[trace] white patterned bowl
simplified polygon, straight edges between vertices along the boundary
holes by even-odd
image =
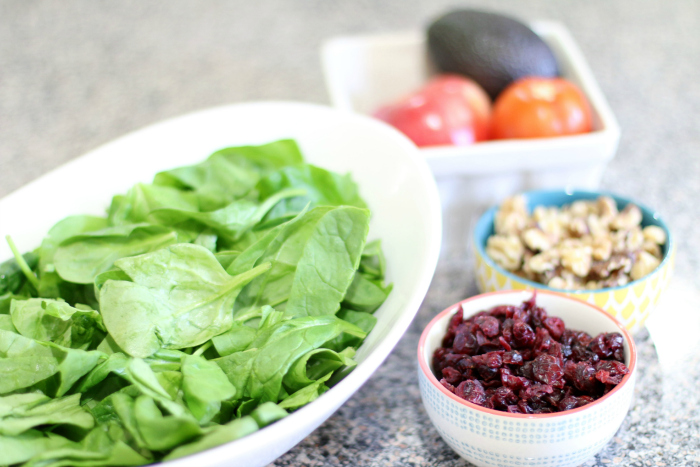
[[[524,466],[561,467],[578,466],[601,450],[611,439],[622,423],[631,404],[636,374],[636,350],[632,337],[620,323],[596,306],[558,293],[543,291],[537,291],[537,304],[545,309],[549,315],[563,318],[567,328],[584,331],[594,336],[602,332],[618,332],[623,335],[625,343],[625,362],[630,371],[618,386],[605,396],[583,407],[559,413],[534,415],[514,414],[484,408],[465,401],[444,388],[433,374],[431,366],[433,353],[440,346],[451,317],[462,307],[465,318],[498,305],[518,305],[532,296],[532,291],[500,291],[475,296],[451,306],[435,317],[422,332],[418,348],[418,373],[421,396],[426,410],[433,424],[445,442],[463,458],[480,467],[520,467]]]

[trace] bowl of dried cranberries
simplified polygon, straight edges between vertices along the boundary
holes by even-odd
[[[418,346],[418,371],[421,395],[429,417],[444,441],[463,458],[478,466],[499,466],[542,465],[563,467],[579,465],[597,453],[609,442],[624,420],[633,398],[636,369],[636,349],[632,337],[622,324],[599,307],[559,293],[546,291],[500,291],[475,296],[451,306],[436,316],[423,331]]]

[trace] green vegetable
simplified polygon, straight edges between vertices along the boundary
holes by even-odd
[[[54,258],[56,271],[66,281],[82,284],[92,283],[97,275],[109,270],[118,259],[149,252],[154,251],[176,242],[177,236],[175,232],[165,227],[145,224],[136,224],[126,226],[112,227],[95,232],[86,233],[72,237],[62,243],[56,252]]]
[[[202,247],[190,244],[178,244],[145,255],[121,259],[116,263],[134,282],[108,280],[102,288],[100,294],[101,311],[108,331],[118,345],[133,357],[148,357],[161,348],[179,349],[197,346],[229,329],[232,323],[231,309],[239,292],[248,282],[269,269],[269,265],[265,264],[233,277],[226,273],[211,252]],[[125,307],[129,308],[128,315],[123,312]]]
[[[19,255],[0,266],[0,465],[32,467],[86,466],[135,466],[176,459],[244,437],[315,400],[355,367],[354,354],[377,321],[372,314],[384,302],[392,287],[385,285],[385,265],[379,242],[366,243],[370,215],[352,178],[305,164],[295,141],[283,140],[264,145],[221,149],[200,164],[157,173],[153,184],[137,184],[126,193],[114,196],[106,217],[71,216],[55,224],[36,251]]]
[[[19,291],[26,279],[25,275],[16,259],[13,258],[0,264],[0,296],[7,293],[15,293]],[[31,268],[35,268],[37,266],[39,259],[35,253],[25,253],[22,257],[27,265]]]
[[[64,302],[54,300],[31,299],[22,301],[14,300],[11,306],[11,315],[13,324],[20,335],[41,341],[53,342],[64,347],[87,349],[104,338],[105,329],[100,314],[88,308],[84,309],[77,309]]]

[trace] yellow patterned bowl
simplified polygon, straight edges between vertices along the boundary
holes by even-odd
[[[569,290],[555,289],[539,283],[522,278],[504,269],[498,265],[486,254],[485,249],[488,237],[494,234],[494,219],[498,208],[494,207],[487,211],[479,220],[474,230],[473,239],[476,254],[475,273],[479,290],[483,293],[492,291],[514,289],[518,290],[531,289],[551,290],[564,293],[598,306],[622,322],[630,332],[635,333],[642,329],[644,323],[653,310],[670,279],[674,264],[675,246],[671,232],[656,212],[631,200],[610,193],[602,192],[558,190],[524,192],[529,212],[539,205],[560,207],[578,200],[592,200],[604,195],[612,197],[620,210],[630,202],[637,205],[642,212],[642,227],[653,225],[659,226],[666,232],[667,242],[662,248],[663,255],[661,264],[650,274],[624,286],[594,290]]]

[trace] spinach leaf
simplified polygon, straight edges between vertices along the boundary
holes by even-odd
[[[12,322],[12,319],[10,315],[2,314],[0,314],[0,330],[11,331],[9,332],[17,333],[17,331]]]
[[[235,303],[234,313],[238,314],[245,310],[268,305],[276,307],[286,303],[286,311],[295,316],[333,314],[337,312],[344,295],[352,280],[359,261],[369,227],[369,212],[363,209],[344,207],[319,207],[301,215],[292,220],[273,229],[258,242],[239,255],[228,269],[229,273],[235,273],[262,262],[271,262],[271,270],[253,281],[242,291]]]
[[[109,270],[118,259],[154,251],[176,242],[177,238],[176,233],[166,227],[143,224],[135,224],[127,226],[112,227],[97,231],[74,236],[63,242],[56,252],[54,258],[56,271],[66,281],[83,284],[92,283],[97,275]]]
[[[197,165],[178,168],[157,174],[153,184],[191,190],[197,194],[201,211],[214,211],[247,194],[256,184],[262,174],[288,165],[302,163],[303,159],[295,142],[291,140],[283,140],[263,145],[226,148],[214,153],[205,161]]]
[[[105,330],[101,316],[96,311],[89,309],[77,309],[62,301],[43,299],[31,299],[20,301],[13,301],[11,307],[12,322],[20,335],[41,341],[50,341],[62,346],[86,350],[103,339]]]
[[[346,293],[342,303],[343,308],[372,313],[378,309],[384,302],[390,293],[392,286],[385,286],[381,280],[369,280],[366,275],[360,272],[356,272],[352,282]]]
[[[185,355],[182,361],[182,388],[184,392],[184,398],[190,410],[200,424],[204,424],[210,421],[220,410],[222,401],[230,399],[235,395],[236,390],[218,365],[199,356]]]
[[[96,427],[78,444],[74,443],[63,448],[44,452],[33,457],[24,467],[82,467],[113,466],[136,466],[150,463],[152,459],[147,458],[136,452],[122,440],[123,430],[113,423],[107,423]]]
[[[324,383],[329,380],[334,373],[330,372],[315,381],[284,398],[279,404],[281,408],[289,410],[295,410],[311,402],[316,399],[322,394],[328,390],[328,388]]]
[[[133,282],[107,280],[100,292],[100,306],[105,325],[117,344],[129,354],[136,357],[148,357],[161,348],[180,349],[199,345],[230,328],[233,321],[231,310],[234,302],[241,289],[250,281],[270,268],[265,264],[233,277],[226,273],[211,252],[200,246],[188,244],[178,244],[145,255],[118,260],[115,264],[130,277]]]
[[[53,452],[75,446],[74,443],[62,437],[44,433],[37,430],[30,430],[17,436],[4,436],[0,435],[0,453],[2,453],[2,462],[6,465],[13,465],[25,462],[36,456],[49,451]]]
[[[133,403],[134,416],[139,432],[147,448],[152,450],[159,451],[169,450],[202,434],[202,430],[196,420],[192,417],[184,414],[178,415],[163,415],[153,399],[147,396],[139,396]]]
[[[208,212],[200,212],[189,210],[166,208],[153,211],[150,218],[154,223],[171,226],[175,226],[189,220],[202,224],[202,230],[207,228],[222,237],[232,242],[236,242],[243,234],[259,223],[268,211],[276,204],[284,199],[303,195],[305,190],[284,190],[272,195],[262,203],[255,202],[244,199],[236,200],[220,210]]]
[[[369,333],[373,329],[378,319],[368,312],[358,312],[353,310],[341,309],[336,316],[362,329],[365,333]],[[349,348],[358,348],[364,340],[348,334],[343,334],[326,343],[325,347],[338,351]]]
[[[94,368],[103,353],[94,351],[87,352],[82,350],[64,348],[52,343],[36,341],[8,331],[0,330],[0,374],[7,375],[0,379],[0,394],[5,394],[32,386],[57,374],[57,379],[51,381],[49,387],[56,390],[56,395],[61,396],[81,377]]]
[[[137,184],[124,195],[118,195],[113,198],[108,217],[110,225],[125,225],[145,222],[152,211],[163,208],[169,208],[195,211],[199,209],[198,200],[194,194],[166,186],[162,186],[142,184]]]
[[[217,426],[211,431],[198,440],[191,443],[180,446],[164,457],[164,461],[176,459],[224,444],[251,434],[259,429],[255,420],[250,415],[242,418],[234,420],[224,425]]]
[[[80,406],[80,394],[60,398],[52,399],[45,396],[39,400],[35,393],[0,397],[0,435],[11,436],[16,436],[38,426],[50,424],[57,425],[70,425],[90,430],[94,425],[94,418]],[[3,407],[13,405],[11,412],[3,414]]]
[[[360,265],[358,271],[364,275],[370,280],[385,280],[386,261],[381,246],[381,240],[374,240],[366,244],[362,254]]]
[[[205,436],[194,442],[180,447],[174,450],[162,460],[166,461],[186,456],[230,442],[248,435],[269,424],[286,416],[287,412],[274,403],[269,402],[260,405],[249,415],[234,420],[226,424],[213,427]]]
[[[38,291],[40,297],[51,298],[62,298],[71,303],[79,302],[83,293],[79,286],[64,281],[55,271],[54,256],[60,244],[71,237],[84,233],[100,230],[108,227],[108,222],[105,218],[93,216],[71,216],[60,221],[51,228],[42,242],[39,252],[40,257],[38,271],[39,284]]]
[[[236,389],[236,398],[251,398],[262,402],[271,401],[276,402],[281,389],[284,376],[295,361],[301,356],[343,333],[363,338],[367,335],[359,328],[332,315],[301,317],[280,322],[259,333],[246,350],[234,353],[214,360],[222,369]]]
[[[302,189],[306,192],[306,196],[302,196],[286,200],[275,207],[270,213],[268,217],[273,218],[299,212],[310,202],[312,207],[321,206],[352,206],[360,208],[367,208],[366,204],[359,194],[357,186],[349,175],[340,175],[312,165],[306,164],[295,166],[288,166],[270,174],[260,180],[256,187],[261,199],[265,199],[275,193],[291,188]]]
[[[12,293],[7,293],[0,296],[0,315],[9,315],[11,307],[12,302],[18,300],[27,300],[29,297],[26,296],[16,295]]]
[[[0,264],[0,295],[3,295],[7,293],[14,293],[18,292],[26,280],[26,278],[19,265],[16,259],[12,258]],[[24,260],[31,269],[35,269],[37,267],[39,259],[38,255],[32,252],[23,254],[22,256]]]
[[[289,392],[293,392],[303,388],[323,378],[327,381],[326,375],[330,375],[337,370],[343,367],[353,367],[357,365],[352,359],[355,352],[353,348],[348,348],[339,353],[325,348],[318,348],[307,353],[296,361],[285,376],[282,383]]]

